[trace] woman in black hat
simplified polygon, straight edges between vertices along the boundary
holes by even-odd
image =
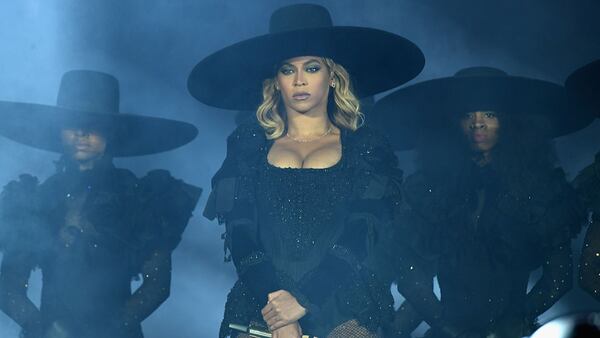
[[[322,337],[373,337],[384,324],[391,320],[392,302],[388,286],[370,265],[376,250],[386,238],[393,204],[396,200],[400,175],[393,152],[384,138],[363,125],[357,95],[368,96],[401,84],[418,74],[423,65],[423,56],[417,47],[401,37],[374,29],[331,26],[324,11],[320,6],[301,5],[276,11],[271,20],[271,33],[235,44],[210,55],[197,65],[188,81],[190,92],[202,102],[222,108],[256,110],[257,121],[238,127],[228,139],[227,158],[213,180],[213,189],[204,214],[211,219],[217,218],[226,225],[225,244],[236,267],[239,279],[229,294],[220,336],[238,336],[228,328],[233,324],[265,326],[276,337],[299,337],[301,332]],[[307,6],[312,6],[317,14],[301,15]],[[281,19],[294,10],[293,19]]]
[[[416,147],[419,170],[407,178],[403,185],[404,206],[398,216],[399,226],[407,225],[397,236],[405,245],[398,245],[397,277],[398,289],[432,327],[428,334],[432,337],[521,337],[532,332],[537,317],[551,306],[571,287],[572,271],[570,239],[578,232],[583,216],[575,195],[565,179],[562,170],[555,167],[554,149],[549,138],[573,132],[591,121],[586,116],[567,116],[564,87],[547,82],[512,76],[493,68],[475,67],[462,70],[452,77],[431,80],[402,89],[379,101],[374,112],[387,123],[384,128],[401,136],[392,138],[397,148]],[[542,276],[528,293],[529,275],[538,268],[543,268]],[[438,278],[441,295],[440,301],[433,293],[433,276]]]
[[[196,128],[189,124],[170,120],[118,113],[119,95],[117,79],[107,74],[89,71],[70,71],[63,76],[56,106],[6,102],[0,102],[3,121],[0,131],[2,135],[21,143],[63,154],[57,164],[57,172],[40,185],[33,176],[25,175],[5,186],[1,199],[2,222],[0,245],[4,253],[0,275],[0,308],[23,328],[23,337],[142,338],[141,324],[169,295],[171,272],[171,253],[178,244],[200,194],[200,189],[173,178],[165,170],[157,170],[140,179],[128,170],[113,167],[112,158],[149,154],[176,148],[192,140],[197,134]],[[41,306],[37,308],[27,296],[27,285],[31,270],[39,266],[43,275]],[[130,281],[142,275],[142,285],[132,294]]]
[[[600,152],[595,157],[595,161],[580,172],[574,181],[575,188],[587,207],[592,213],[591,222],[586,234],[580,262],[579,285],[596,299],[600,301],[600,228],[599,224],[600,216]],[[573,109],[588,112],[595,116],[600,116],[600,60],[596,60],[574,72],[567,80],[565,84],[571,99]]]

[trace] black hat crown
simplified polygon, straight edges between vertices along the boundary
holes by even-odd
[[[274,11],[271,16],[269,26],[269,32],[270,34],[294,30],[316,28],[327,27],[332,27],[333,25],[330,14],[326,8],[322,6],[314,4],[296,4],[280,8]]]
[[[77,111],[99,113],[110,113],[114,114],[119,112],[119,107],[120,97],[118,80],[111,75],[101,72],[86,70],[73,70],[64,74],[61,81],[57,99],[57,106]]]

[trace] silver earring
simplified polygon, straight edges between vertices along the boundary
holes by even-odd
[[[334,88],[336,87],[336,83],[332,81],[331,83],[331,87]]]

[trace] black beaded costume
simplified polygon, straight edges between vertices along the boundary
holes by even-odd
[[[489,165],[482,167],[474,164],[455,178],[430,176],[421,171],[407,178],[403,187],[405,203],[398,213],[399,223],[409,226],[403,233],[412,235],[403,239],[405,243],[398,254],[399,270],[397,280],[399,289],[413,307],[419,311],[433,328],[428,334],[432,337],[484,337],[491,333],[506,337],[519,337],[531,332],[535,325],[535,319],[557,301],[572,286],[571,239],[578,231],[584,215],[576,197],[560,170],[532,175],[530,180],[519,185],[507,183]],[[530,292],[527,292],[530,273],[539,267],[543,267],[543,275]],[[441,300],[437,299],[432,290],[432,278],[437,275],[441,291]]]
[[[596,299],[600,301],[600,153],[597,154],[593,163],[581,171],[574,181],[575,188],[583,201],[592,213],[591,222],[587,231],[585,238],[579,265],[579,285]]]
[[[225,246],[231,253],[239,278],[228,297],[220,337],[231,335],[227,324],[264,324],[260,311],[266,305],[268,293],[283,289],[290,292],[308,312],[300,321],[303,332],[322,337],[339,330],[342,337],[366,337],[343,331],[344,323],[353,322],[368,330],[370,336],[391,319],[393,308],[389,288],[373,263],[384,252],[382,239],[389,238],[392,205],[398,202],[400,173],[396,166],[397,160],[385,139],[364,126],[355,132],[341,131],[342,157],[336,165],[326,169],[298,169],[274,167],[267,162],[267,154],[272,142],[266,139],[264,132],[257,124],[241,125],[228,139],[228,149],[226,161],[213,179],[213,189],[204,214],[210,218],[218,217],[226,226]]]
[[[140,179],[128,170],[115,168],[110,161],[105,161],[91,170],[83,171],[69,167],[60,171],[38,186],[36,178],[26,175],[6,185],[2,195],[2,233],[0,238],[4,256],[1,278],[3,310],[23,327],[23,336],[37,338],[49,332],[61,333],[65,336],[83,338],[142,338],[140,323],[168,297],[170,290],[171,253],[178,244],[200,194],[200,189],[174,179],[167,171],[157,170]],[[27,297],[27,281],[31,272],[36,266],[42,270],[43,282],[41,306],[39,311]],[[142,273],[143,284],[132,295],[131,286],[132,278],[138,278]]]

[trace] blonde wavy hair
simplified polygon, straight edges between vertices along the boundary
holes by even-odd
[[[345,68],[328,58],[320,58],[332,75],[332,79],[336,84],[329,94],[333,99],[329,98],[328,107],[328,114],[333,123],[339,128],[345,128],[353,131],[359,128],[364,122],[364,116],[360,109],[360,104],[358,99],[353,92],[349,74]],[[281,99],[280,93],[276,88],[276,76],[263,81],[263,101],[256,111],[256,116],[259,123],[265,131],[268,139],[276,139],[284,135],[286,131],[286,125],[285,108]]]

